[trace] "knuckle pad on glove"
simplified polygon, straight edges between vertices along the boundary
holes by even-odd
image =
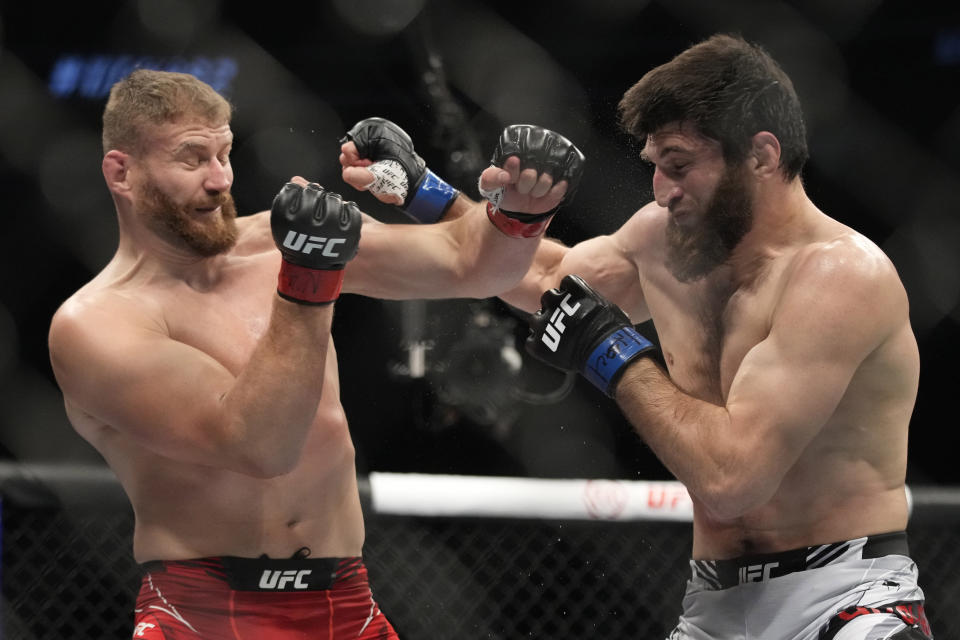
[[[338,194],[331,192],[324,192],[319,199],[318,205],[315,210],[314,220],[318,223],[323,223],[328,214],[339,216],[339,212],[341,208],[342,199]]]
[[[520,170],[533,169],[540,174],[549,174],[555,184],[566,179],[568,184],[566,200],[572,195],[578,184],[582,174],[585,157],[575,145],[564,136],[548,129],[531,125],[512,125],[505,128],[495,149],[491,162],[495,166],[502,167],[508,157],[517,156],[520,162]]]
[[[370,152],[371,141],[377,138],[381,137],[379,133],[382,128],[381,125],[382,119],[378,118],[367,118],[356,123],[347,133],[346,139],[352,140],[357,148],[358,155],[362,158],[367,158]]]
[[[553,136],[550,140],[545,156],[546,157],[545,164],[549,167],[549,171],[554,178],[556,182],[566,178],[570,148],[570,144],[560,136]]]
[[[548,308],[556,305],[559,301],[561,294],[561,290],[553,288],[546,291],[541,295],[541,311],[545,314]]]
[[[522,130],[526,125],[511,125],[504,129],[495,149],[491,160],[491,164],[498,167],[502,167],[508,157],[521,155],[521,142]]]
[[[565,161],[561,179],[566,179],[568,183],[567,197],[569,198],[576,189],[582,176],[585,162],[585,156],[572,144]]]
[[[301,205],[303,194],[302,188],[296,185],[289,185],[285,192],[281,193],[279,197],[279,205],[277,209],[278,215],[288,221],[294,220]]]
[[[412,139],[404,130],[394,123],[383,118],[373,117],[360,121],[348,132],[347,136],[352,139],[357,147],[358,154],[362,158],[376,160],[394,160],[400,163],[410,178],[417,178],[425,171],[426,163],[415,152]]]
[[[304,214],[308,219],[317,220],[322,219],[322,213],[319,209],[321,202],[320,193],[314,189],[303,189],[299,195],[294,206],[291,206],[288,219],[292,221]]]
[[[351,201],[344,201],[340,209],[339,224],[342,231],[349,231],[359,223],[361,214],[356,204]]]

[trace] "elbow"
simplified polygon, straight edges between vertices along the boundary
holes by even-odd
[[[258,479],[267,480],[288,474],[296,467],[298,459],[292,456],[262,456],[252,457],[248,456],[236,462],[235,470],[245,475]]]
[[[473,254],[469,249],[461,251],[458,263],[451,268],[451,275],[463,297],[483,299],[499,296],[518,287],[526,278],[531,267],[532,253],[521,246],[515,246],[508,252],[493,253],[481,251]]]
[[[495,297],[509,297],[509,292],[516,287],[520,280],[518,279],[506,279],[502,278],[497,280],[487,282],[484,286],[474,288],[466,293],[466,297],[480,300]]]
[[[232,470],[247,476],[259,479],[267,480],[288,474],[296,468],[300,458],[301,449],[292,447],[281,448],[274,446],[251,446],[251,443],[246,443],[233,449],[233,454],[229,456],[231,463]]]
[[[237,473],[254,478],[267,480],[288,474],[294,470],[300,461],[306,433],[299,439],[286,439],[282,435],[270,433],[260,425],[258,421],[251,423],[241,419],[234,419],[219,431],[219,438],[210,445],[210,452],[216,452],[221,465]]]
[[[713,519],[723,521],[735,520],[744,516],[768,502],[776,491],[778,483],[755,475],[751,476],[743,473],[716,474],[713,481],[696,491],[696,497]]]
[[[498,268],[490,271],[480,267],[466,267],[455,270],[453,280],[457,283],[454,287],[458,292],[458,297],[468,298],[480,300],[499,296],[515,288],[522,280],[524,272],[517,270]]]

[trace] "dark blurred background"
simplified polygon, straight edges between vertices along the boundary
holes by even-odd
[[[812,158],[804,175],[809,194],[825,212],[863,232],[883,248],[897,265],[912,300],[912,321],[921,348],[922,376],[910,441],[909,483],[959,484],[960,475],[945,427],[952,430],[960,296],[960,18],[954,2],[876,0],[739,2],[611,0],[534,2],[417,0],[241,3],[146,0],[53,5],[21,1],[0,3],[0,204],[3,214],[0,302],[0,458],[36,462],[102,462],[68,425],[48,361],[46,331],[55,308],[110,260],[116,241],[115,213],[100,172],[99,118],[110,85],[136,65],[193,72],[223,92],[235,104],[234,194],[241,212],[262,211],[289,176],[302,175],[355,198],[368,212],[387,222],[404,223],[394,211],[341,183],[337,159],[340,135],[362,117],[383,116],[405,127],[431,168],[475,198],[477,181],[503,125],[522,122],[550,127],[573,139],[588,157],[586,174],[574,203],[564,209],[549,231],[567,244],[614,230],[651,197],[648,170],[639,162],[637,146],[616,128],[616,105],[623,92],[647,70],[716,31],[735,31],[766,46],[791,75],[806,110]],[[338,304],[334,333],[342,368],[343,398],[358,451],[359,470],[649,479],[670,477],[607,400],[585,381],[566,377],[530,360],[522,350],[523,319],[499,301],[386,302],[347,295]]]

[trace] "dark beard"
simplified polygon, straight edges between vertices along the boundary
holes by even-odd
[[[752,226],[753,218],[752,202],[747,188],[745,172],[739,167],[727,167],[704,213],[703,218],[695,227],[684,227],[677,223],[672,216],[668,220],[666,231],[667,251],[667,268],[678,281],[687,283],[701,279],[728,260],[733,250]]]
[[[220,254],[230,249],[236,244],[238,233],[236,222],[236,208],[231,194],[223,192],[210,197],[208,201],[181,206],[176,203],[152,182],[148,182],[143,188],[141,208],[149,217],[149,223],[153,229],[168,239],[172,238],[201,256],[208,257]],[[220,214],[218,218],[204,221],[198,220],[193,212],[195,206],[204,207],[220,207]]]

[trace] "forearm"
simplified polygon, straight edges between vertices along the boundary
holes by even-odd
[[[277,296],[274,301],[269,325],[246,365],[237,377],[233,386],[221,399],[222,411],[233,456],[243,468],[255,475],[272,476],[289,471],[299,458],[304,442],[316,416],[322,392],[333,311],[333,304],[319,306],[303,305],[284,300]]]
[[[454,220],[472,211],[479,203],[460,192],[443,215],[440,221],[449,221]]]
[[[676,478],[718,519],[734,518],[761,504],[772,493],[763,478],[752,475],[749,458],[743,455],[745,442],[734,433],[730,414],[725,407],[698,399],[685,393],[674,384],[660,366],[652,358],[639,358],[628,367],[616,387],[615,398],[622,411],[638,434]]]
[[[384,299],[485,298],[496,295],[514,286],[527,270],[539,243],[539,238],[515,238],[505,235],[487,219],[485,205],[474,202],[454,220],[424,225],[399,225],[370,222],[365,224],[359,253],[346,270],[343,291]]]
[[[538,246],[529,266],[519,282],[499,295],[502,300],[517,308],[530,313],[534,312],[540,307],[540,298],[544,291],[554,286],[559,278],[560,265],[568,249],[560,243],[550,238],[545,238]]]
[[[456,232],[457,245],[455,253],[456,265],[452,271],[459,281],[457,287],[457,297],[485,298],[498,295],[517,286],[529,272],[542,243],[541,236],[527,237],[515,237],[506,234],[489,221],[485,202],[475,204],[457,222],[464,223]]]
[[[283,186],[271,205],[271,233],[282,256],[268,326],[229,393],[222,400],[241,457],[249,461],[255,473],[269,476],[289,472],[299,459],[303,444],[315,419],[323,390],[334,302],[341,294],[345,265],[357,255],[363,217],[356,204],[324,189],[318,184],[296,179]]]

